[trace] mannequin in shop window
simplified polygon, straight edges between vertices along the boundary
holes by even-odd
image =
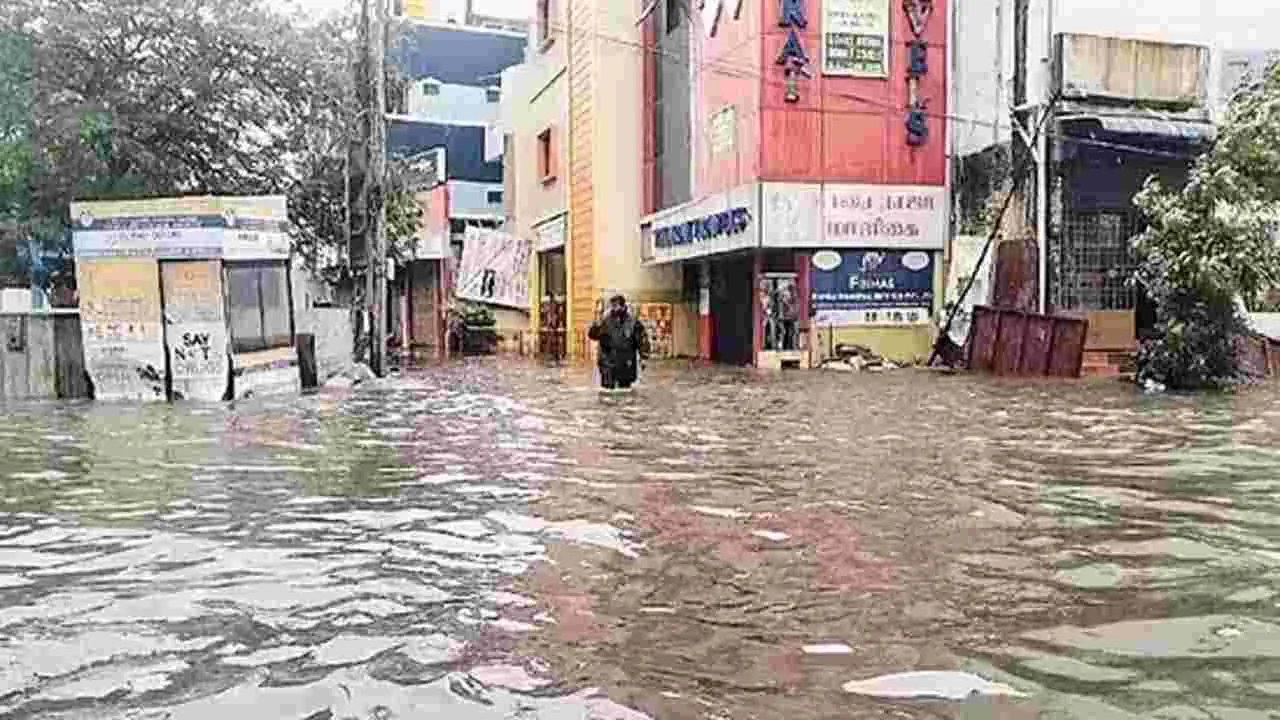
[[[764,281],[765,289],[765,351],[791,351],[797,349],[798,343],[799,304],[798,289],[794,275],[786,274],[766,276]]]
[[[628,311],[625,298],[621,295],[616,295],[610,299],[608,310],[590,326],[588,337],[599,344],[598,363],[602,387],[609,390],[630,388],[638,378],[639,362],[649,358],[650,349],[647,333],[643,325]]]

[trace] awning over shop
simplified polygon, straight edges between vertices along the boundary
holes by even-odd
[[[1195,144],[1209,144],[1216,138],[1216,127],[1208,122],[1155,115],[1138,116],[1134,115],[1114,115],[1094,114],[1092,115],[1071,115],[1058,118],[1064,129],[1079,129],[1084,130],[1099,129],[1110,134],[1141,136],[1182,141]]]

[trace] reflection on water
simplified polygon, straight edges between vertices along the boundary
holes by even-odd
[[[1019,385],[929,374],[756,376],[727,370],[654,370],[634,396],[601,397],[585,372],[486,362],[426,370],[369,390],[226,406],[6,405],[0,448],[0,717],[55,718],[264,718],[917,718],[1275,718],[1280,696],[1280,414],[1270,388],[1240,397],[1149,398],[1117,385]],[[990,687],[1011,689],[963,702],[907,699],[922,680],[940,697]]]

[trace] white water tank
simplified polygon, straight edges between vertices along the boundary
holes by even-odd
[[[2,288],[0,292],[0,314],[31,314],[33,309],[32,294],[30,288]]]

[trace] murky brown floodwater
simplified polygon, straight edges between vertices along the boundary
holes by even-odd
[[[1280,398],[1277,388],[1220,398],[1147,398],[1119,385],[1020,385],[911,372],[882,375],[789,374],[768,379],[722,370],[654,371],[631,397],[600,397],[586,373],[485,361],[424,371],[373,390],[215,407],[28,404],[4,406],[0,439],[0,717],[324,720],[328,718],[786,718],[1223,718],[1280,718]],[[970,671],[1030,694],[1025,698],[886,702],[843,693],[845,682],[913,669]]]

